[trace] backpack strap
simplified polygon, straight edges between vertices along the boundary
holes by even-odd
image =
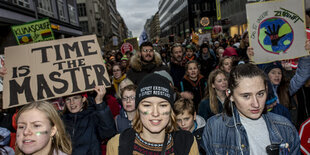
[[[132,154],[134,146],[135,132],[133,128],[129,128],[125,130],[120,134],[119,142],[119,146],[118,151],[119,151],[119,155],[125,155]]]
[[[178,155],[188,155],[190,152],[192,145],[194,141],[194,136],[188,131],[180,130],[173,133],[172,133],[174,145],[173,147],[174,149],[174,153]]]

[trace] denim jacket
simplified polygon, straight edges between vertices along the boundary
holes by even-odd
[[[208,120],[203,133],[203,141],[207,154],[214,155],[224,155],[228,154],[230,155],[241,154],[240,149],[241,147],[244,155],[249,155],[250,151],[249,144],[246,131],[241,123],[239,114],[234,107],[234,113],[236,120],[236,125],[239,132],[240,136],[236,130],[234,123],[233,117],[228,117],[225,113],[215,115]],[[269,134],[271,144],[282,144],[289,143],[289,153],[287,149],[281,151],[285,151],[279,154],[281,155],[286,153],[292,155],[300,155],[300,141],[297,130],[291,123],[291,122],[284,117],[279,115],[267,112],[268,113],[262,115],[266,123]],[[241,136],[241,145],[239,148],[239,139]]]

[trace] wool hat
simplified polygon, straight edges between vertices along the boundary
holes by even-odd
[[[121,61],[128,61],[127,55],[123,55],[123,58],[122,56]]]
[[[168,101],[171,105],[173,108],[174,99],[174,95],[173,97],[174,92],[171,86],[170,85],[170,81],[165,77],[156,73],[151,73],[143,78],[138,85],[138,87],[136,90],[136,97],[135,99],[136,107],[138,107],[138,104],[144,99],[148,97],[159,97]]]
[[[264,65],[263,69],[266,75],[267,74],[273,69],[276,68],[278,68],[282,70],[282,66],[280,62],[276,61],[275,62],[269,63]]]
[[[226,56],[238,56],[237,51],[235,48],[231,47],[228,47],[224,50],[223,57]]]

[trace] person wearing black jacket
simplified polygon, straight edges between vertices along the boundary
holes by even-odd
[[[105,140],[107,140],[112,137],[118,132],[116,132],[115,123],[112,114],[108,106],[103,100],[104,95],[106,94],[106,90],[104,86],[96,86],[95,90],[97,94],[95,99],[89,97],[85,94],[80,94],[69,96],[63,97],[66,105],[64,113],[62,118],[65,125],[67,131],[71,137],[73,150],[72,155],[80,154],[87,155],[98,155],[102,154],[101,147],[101,143]]]

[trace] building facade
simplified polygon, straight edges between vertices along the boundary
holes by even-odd
[[[208,17],[210,21],[210,26],[212,26],[216,20],[216,9],[214,0],[159,0],[159,17],[161,33],[160,37],[163,38],[171,37],[177,39],[176,41],[187,38],[193,30],[196,31],[204,27],[200,24],[200,20],[204,17]]]
[[[159,14],[157,11],[154,16],[153,15],[151,21],[150,26],[150,30],[149,35],[150,41],[154,42],[158,40],[159,40],[160,36],[160,25],[159,18]]]
[[[0,53],[3,54],[5,47],[10,46],[17,45],[15,38],[11,30],[11,26],[15,25],[19,25],[28,22],[48,17],[52,25],[58,28],[52,30],[56,39],[83,35],[78,21],[76,0],[0,0]]]
[[[125,37],[127,39],[128,29],[123,19],[120,15],[116,8],[116,0],[77,0],[78,9],[79,17],[79,21],[83,31],[83,34],[96,34],[99,43],[101,47],[106,47],[109,49],[111,49],[118,46]]]
[[[248,0],[216,0],[219,2],[220,6],[218,7],[221,14],[221,18],[218,20],[218,24],[223,26],[224,32],[227,32],[230,36],[234,36],[236,34],[240,34],[240,35],[247,29],[246,8],[246,3],[248,3]]]

